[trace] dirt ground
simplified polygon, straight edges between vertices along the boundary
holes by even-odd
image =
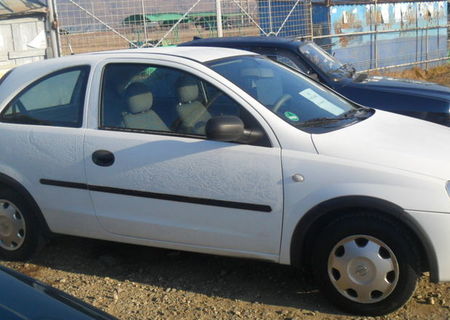
[[[286,320],[301,319],[327,320],[371,319],[362,317],[352,317],[341,313],[322,297],[308,275],[302,274],[294,268],[257,261],[237,259],[119,244],[101,241],[58,236],[49,243],[37,257],[26,263],[0,261],[4,265],[27,274],[77,297],[121,319],[186,319],[190,320],[209,319],[269,319]],[[450,284],[430,284],[426,275],[421,280],[415,295],[405,307],[393,314],[375,319],[423,319],[450,320]]]
[[[415,67],[415,68],[410,69],[399,72],[382,72],[384,73],[377,72],[376,74],[385,76],[389,76],[399,78],[403,78],[417,80],[433,82],[448,86],[450,86],[450,63],[444,65],[432,68],[430,68],[427,70]]]
[[[212,319],[275,319],[280,320],[309,319],[316,320],[383,319],[450,320],[450,284],[430,284],[427,275],[423,275],[414,296],[406,306],[394,314],[376,318],[352,317],[341,313],[322,297],[308,275],[302,274],[294,268],[257,261],[236,259],[112,243],[100,241],[59,236],[53,239],[37,257],[26,263],[0,261],[4,265],[27,274],[77,297],[121,319],[185,319],[189,320]],[[436,82],[450,86],[450,64],[425,71],[417,68],[399,73],[389,73],[384,75]]]

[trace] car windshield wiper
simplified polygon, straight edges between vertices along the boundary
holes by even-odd
[[[363,112],[364,112],[365,115],[369,109],[363,108],[359,108],[361,109],[352,109],[344,113],[337,117],[330,118],[328,117],[314,118],[303,122],[297,125],[299,127],[312,127],[324,124],[328,124],[351,119],[357,119],[364,118],[357,114]]]

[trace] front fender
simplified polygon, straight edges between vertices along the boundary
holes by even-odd
[[[431,240],[425,231],[410,214],[395,204],[384,200],[365,196],[346,196],[332,199],[325,201],[310,209],[301,219],[295,227],[291,241],[290,250],[290,264],[300,266],[307,254],[308,247],[306,246],[309,241],[308,237],[317,233],[321,226],[324,225],[337,215],[341,213],[351,212],[357,209],[368,209],[385,215],[403,224],[422,245],[421,249],[425,255],[431,276],[431,281],[437,282],[439,273],[438,262],[435,250]]]

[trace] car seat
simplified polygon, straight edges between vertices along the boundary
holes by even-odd
[[[199,134],[205,134],[205,127],[208,120],[211,119],[211,115],[208,111],[204,104],[200,101],[199,96],[200,92],[198,82],[194,79],[190,77],[182,78],[179,84],[177,90],[180,101],[176,108],[179,118],[179,128],[186,133]]]
[[[123,117],[123,123],[125,128],[161,131],[170,131],[166,124],[161,119],[155,111],[151,110],[153,103],[153,96],[149,88],[145,84],[138,82],[129,85],[125,93],[125,97],[128,108],[128,112]]]

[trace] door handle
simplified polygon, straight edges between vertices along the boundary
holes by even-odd
[[[115,157],[113,153],[109,151],[105,150],[96,150],[92,155],[92,160],[96,165],[104,167],[111,166],[114,162],[115,161]]]

